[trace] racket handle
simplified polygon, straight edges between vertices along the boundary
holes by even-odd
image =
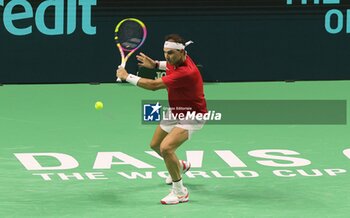
[[[122,64],[118,66],[118,68],[122,67],[125,68],[125,63],[120,63]],[[123,81],[119,78],[117,78],[116,82],[122,83],[121,82]]]

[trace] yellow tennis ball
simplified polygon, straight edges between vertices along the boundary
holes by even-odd
[[[103,109],[103,103],[101,101],[97,101],[95,104],[95,108],[96,110],[100,110]]]

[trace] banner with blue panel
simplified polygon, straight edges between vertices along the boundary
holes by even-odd
[[[146,24],[148,32],[147,39],[139,51],[143,52],[155,59],[162,60],[164,36],[171,33],[178,33],[186,39],[196,42],[187,48],[188,53],[200,67],[205,81],[273,81],[296,80],[335,80],[350,79],[348,57],[350,57],[350,4],[344,0],[293,0],[245,1],[234,0],[210,1],[148,1],[143,2],[132,0],[127,1],[75,0],[0,0],[0,84],[45,83],[70,83],[115,82],[115,69],[120,63],[120,55],[114,41],[114,30],[117,23],[127,17],[136,17]],[[126,68],[131,72],[138,72],[135,55],[129,59]]]

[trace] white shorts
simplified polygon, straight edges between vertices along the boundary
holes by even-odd
[[[167,132],[168,133],[175,127],[181,128],[187,130],[188,130],[188,139],[191,139],[192,134],[197,131],[203,128],[204,124],[205,124],[205,120],[187,120],[171,119],[167,120],[163,119],[162,121],[161,119],[160,125],[161,129]],[[166,113],[166,117],[170,117],[167,115],[170,113],[169,109]]]

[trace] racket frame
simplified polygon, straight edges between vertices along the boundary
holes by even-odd
[[[133,49],[126,49],[122,47],[120,42],[117,42],[116,45],[120,53],[121,57],[121,62],[120,66],[124,68],[125,68],[127,61],[132,54],[139,48],[143,45],[147,36],[147,29],[145,25],[141,20],[134,18],[126,18],[124,19],[118,23],[115,29],[115,35],[114,40],[117,41],[118,39],[117,33],[118,33],[120,27],[124,22],[128,21],[132,21],[137,23],[142,27],[143,33],[142,41],[140,42],[138,46]],[[116,81],[121,82],[121,81],[118,77]],[[128,52],[127,56],[126,54],[125,56],[125,52]]]

